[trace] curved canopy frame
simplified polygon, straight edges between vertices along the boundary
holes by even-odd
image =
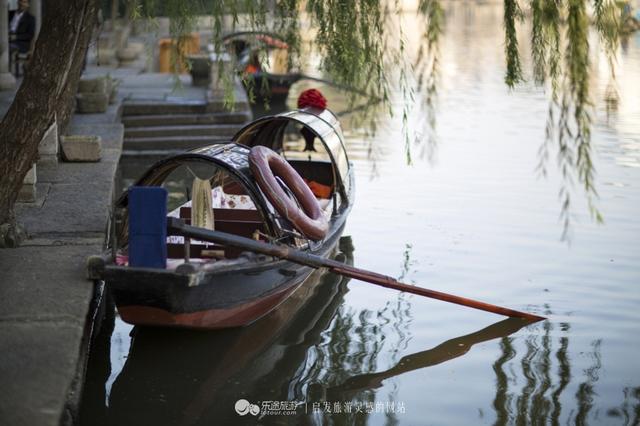
[[[350,165],[345,146],[341,127],[335,115],[327,109],[305,108],[271,116],[263,117],[249,124],[236,133],[232,141],[250,147],[258,145],[266,146],[278,152],[282,151],[285,128],[292,122],[303,125],[313,133],[325,148],[334,167],[335,172],[336,186],[344,199],[348,198],[345,189],[344,182],[349,179]]]
[[[280,228],[257,187],[249,169],[248,156],[249,147],[236,144],[222,144],[218,145],[212,145],[196,149],[163,159],[157,162],[140,178],[132,186],[160,186],[172,172],[187,161],[198,161],[208,163],[223,169],[239,181],[246,190],[258,210],[262,215],[269,230],[273,235],[277,235]],[[116,202],[116,208],[126,208],[128,204],[128,194],[126,190]]]

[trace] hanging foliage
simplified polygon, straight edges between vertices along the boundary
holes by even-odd
[[[522,11],[517,0],[504,0],[504,16],[505,38],[505,45],[506,67],[505,82],[510,88],[523,81],[520,56],[518,48],[518,43],[516,29],[516,22],[522,20],[523,16]]]
[[[431,162],[434,158],[437,145],[436,128],[436,111],[437,91],[440,74],[440,40],[444,30],[444,23],[445,19],[444,10],[439,0],[419,0],[418,11],[424,21],[424,30],[422,36],[423,43],[419,45],[416,61],[417,81],[417,91],[423,93],[428,129],[428,135],[426,143],[427,156]]]
[[[561,217],[564,223],[563,239],[568,236],[571,210],[570,193],[576,180],[584,190],[591,215],[599,223],[603,219],[595,204],[597,196],[595,184],[595,170],[592,157],[591,134],[593,107],[589,86],[591,73],[591,52],[589,43],[590,21],[588,14],[589,4],[593,7],[593,23],[608,59],[611,78],[615,77],[614,68],[615,56],[619,43],[619,13],[613,0],[528,0],[531,16],[531,52],[533,67],[532,72],[533,82],[549,87],[550,103],[544,142],[539,151],[539,171],[546,176],[549,153],[555,141],[557,149],[557,164],[563,180],[560,192],[562,203]],[[523,13],[517,0],[504,0],[504,19],[506,64],[505,81],[510,88],[524,81],[517,41],[517,20],[522,19]]]
[[[322,58],[321,69],[339,85],[355,88],[349,94],[351,102],[355,100],[357,92],[364,93],[375,99],[388,101],[390,87],[387,70],[389,63],[396,62],[395,49],[387,44],[388,23],[389,10],[377,0],[308,0],[306,9],[310,16],[312,22],[317,28],[317,35],[314,41]]]
[[[244,18],[242,25],[256,31],[263,30],[280,34],[290,47],[288,69],[300,66],[300,13],[306,12],[312,28],[317,31],[313,47],[321,57],[321,70],[338,85],[356,89],[349,93],[352,106],[362,92],[379,101],[391,112],[388,95],[393,88],[398,88],[406,101],[403,116],[404,128],[414,97],[414,90],[420,91],[426,101],[428,122],[430,129],[429,141],[435,140],[435,101],[437,97],[439,69],[439,44],[444,28],[445,14],[440,0],[419,0],[418,12],[424,21],[423,42],[416,53],[417,61],[408,64],[405,58],[413,56],[406,49],[403,30],[392,25],[390,15],[401,11],[398,1],[394,10],[379,0],[256,0],[189,1],[170,0],[161,2],[163,11],[172,18],[171,33],[178,38],[194,26],[194,16],[202,14],[213,15],[212,42],[217,52],[222,50],[221,40],[225,27],[225,18],[234,27]],[[504,0],[503,20],[505,35],[505,84],[512,88],[526,80],[522,64],[518,36],[519,24],[528,16],[531,20],[531,35],[532,81],[548,88],[550,102],[544,141],[539,152],[539,170],[544,176],[552,147],[557,148],[557,163],[564,180],[561,190],[563,220],[568,231],[570,209],[570,190],[575,181],[583,187],[593,216],[598,221],[603,220],[594,203],[597,196],[591,144],[592,102],[589,86],[591,71],[589,34],[591,22],[609,60],[612,79],[614,75],[615,53],[618,47],[619,12],[614,0]],[[220,63],[219,74],[224,83],[229,105],[233,103],[233,76],[225,75]],[[404,143],[408,163],[412,162],[408,131]],[[158,4],[153,0],[144,0],[146,10],[156,11]],[[406,77],[412,70],[417,76],[417,86],[413,88]],[[392,84],[391,74],[399,78],[399,84]],[[363,108],[365,116],[372,106],[371,102]],[[592,20],[587,13],[589,6],[593,12]],[[390,45],[390,41],[399,40],[398,45]],[[261,53],[261,59],[266,59],[266,51]],[[374,128],[375,120],[368,123]]]

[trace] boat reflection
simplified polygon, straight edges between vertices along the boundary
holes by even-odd
[[[84,396],[80,424],[126,425],[131,424],[236,424],[257,419],[238,416],[234,409],[236,401],[242,398],[259,405],[260,401],[297,401],[297,416],[288,419],[297,423],[315,423],[317,419],[309,407],[316,401],[353,401],[371,402],[375,400],[374,389],[380,386],[384,380],[415,370],[439,364],[464,355],[476,344],[510,335],[528,324],[524,321],[513,319],[504,320],[470,334],[451,339],[431,349],[405,356],[391,369],[367,374],[352,374],[352,372],[374,371],[382,345],[375,342],[367,351],[358,350],[358,356],[351,360],[352,368],[339,368],[352,340],[362,338],[368,345],[384,331],[359,328],[354,312],[341,310],[349,279],[317,270],[302,287],[273,313],[248,327],[210,332],[137,327],[133,329],[131,346],[126,363],[106,395],[105,384],[110,374],[108,367],[92,365]],[[389,315],[405,324],[411,306],[400,296],[395,304],[388,306]],[[103,343],[94,344],[90,362],[108,363],[109,347]],[[367,420],[367,412],[330,416],[337,423]],[[340,254],[348,264],[354,263],[349,239],[342,239]],[[259,420],[264,424],[282,424],[283,416],[264,416]],[[408,334],[397,324],[390,324],[404,341]],[[366,318],[360,318],[360,324],[368,322]]]
[[[105,384],[110,374],[108,343],[113,326],[113,318],[105,320],[104,331],[93,344],[80,414],[80,424],[196,424],[204,419],[215,419],[217,425],[223,417],[235,423],[239,418],[233,409],[236,400],[242,397],[249,399],[254,390],[266,400],[264,388],[275,397],[295,372],[309,347],[318,343],[321,333],[328,328],[346,292],[348,279],[319,269],[313,273],[304,284],[275,311],[248,327],[209,332],[137,327],[133,329],[131,346],[126,363],[114,383],[109,394],[105,394]],[[338,254],[347,264],[353,264],[353,249],[349,238],[342,237]],[[280,382],[264,379],[273,371],[277,372]]]

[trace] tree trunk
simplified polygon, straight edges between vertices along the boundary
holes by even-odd
[[[86,53],[93,34],[93,30],[97,22],[98,0],[89,0],[92,5],[86,16],[86,20],[79,36],[76,53],[73,57],[73,61],[71,65],[69,74],[62,98],[68,100],[64,102],[60,102],[56,111],[58,127],[60,134],[65,133],[75,106],[75,102],[74,97],[77,91],[79,81],[86,64]]]
[[[13,208],[24,178],[26,174],[37,159],[38,145],[57,113],[63,128],[68,121],[73,107],[73,99],[82,70],[82,66],[97,14],[97,0],[71,0],[49,2],[28,70],[12,104],[0,125],[0,223],[14,223]]]

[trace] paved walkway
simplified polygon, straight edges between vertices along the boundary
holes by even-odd
[[[102,250],[114,177],[122,148],[123,128],[117,116],[117,106],[112,106],[106,114],[74,115],[69,134],[92,134],[102,136],[102,160],[97,163],[77,163],[39,162],[37,166],[37,198],[35,204],[17,204],[16,213],[19,221],[26,227],[29,237],[21,248],[0,250],[0,346],[3,350],[0,356],[0,423],[10,425],[56,425],[73,423],[91,329],[94,298],[94,283],[86,279],[85,257]],[[0,91],[0,105],[9,105],[14,94]]]
[[[183,91],[173,92],[174,80],[170,75],[141,74],[144,64],[142,60],[131,68],[89,67],[85,75],[109,74],[122,80],[119,101],[103,114],[74,115],[68,133],[98,135],[102,136],[102,161],[95,163],[76,163],[40,162],[37,166],[37,199],[35,203],[18,205],[16,210],[18,221],[25,225],[29,238],[22,247],[15,249],[0,249],[0,400],[0,425],[48,425],[73,424],[77,411],[91,333],[102,287],[86,279],[85,257],[102,251],[115,174],[122,149],[123,129],[119,115],[120,104],[124,99],[133,100],[168,99],[175,93],[184,100],[205,100],[206,89],[188,87],[189,81],[183,78]],[[0,117],[4,115],[16,92],[0,92]]]

